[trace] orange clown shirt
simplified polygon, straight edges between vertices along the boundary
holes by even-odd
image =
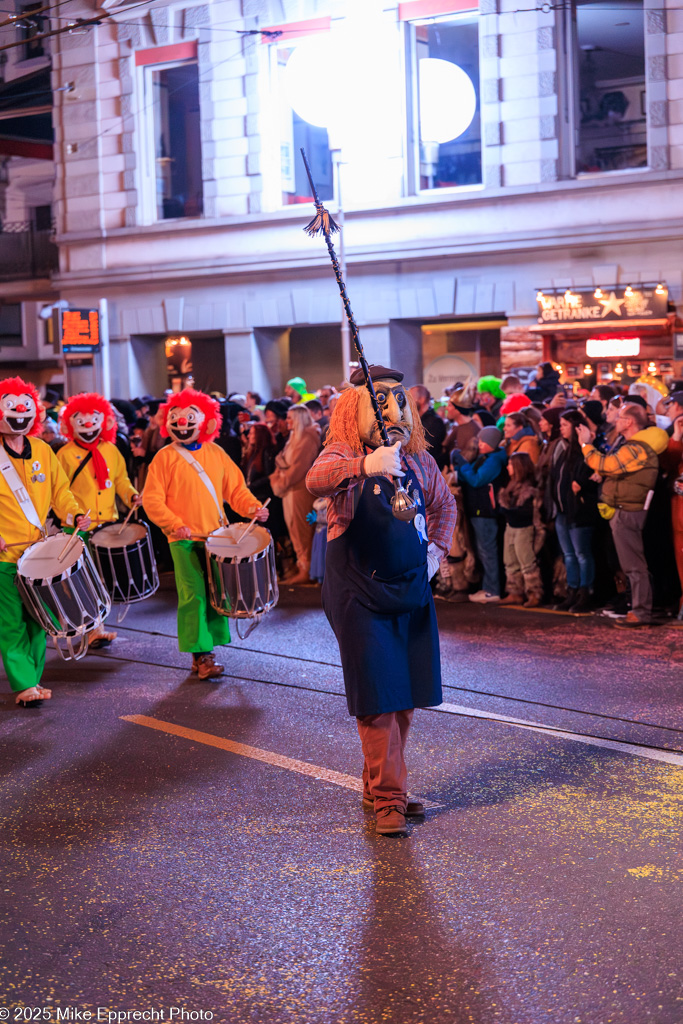
[[[72,525],[76,516],[85,512],[69,489],[68,480],[52,449],[43,441],[35,437],[27,437],[24,442],[25,456],[10,455],[11,462],[32,502],[40,520],[44,523],[51,507],[60,519],[68,525]],[[6,480],[0,473],[0,534],[7,544],[20,545],[0,553],[0,562],[16,563],[26,547],[40,539],[40,531],[28,521]],[[7,448],[0,448],[3,455],[8,454]]]
[[[119,518],[115,499],[117,494],[125,504],[130,507],[137,492],[127,475],[124,459],[115,444],[102,440],[98,447],[106,462],[109,471],[108,486],[99,489],[92,460],[78,473],[79,466],[88,458],[88,451],[73,441],[69,442],[57,451],[57,457],[66,472],[73,492],[84,508],[91,510],[92,525],[91,529],[104,522],[110,522]]]
[[[219,527],[218,509],[210,493],[197,472],[171,444],[159,450],[150,464],[143,494],[143,506],[152,521],[158,525],[171,540],[177,530],[184,526],[188,527],[195,536],[204,537]],[[215,443],[204,443],[197,450],[189,452],[203,468],[213,484],[218,500],[224,500],[239,516],[250,517],[262,505],[246,486],[242,472],[224,451]]]

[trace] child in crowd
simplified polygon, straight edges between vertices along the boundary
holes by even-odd
[[[504,558],[507,595],[500,603],[507,605],[522,604],[528,608],[540,607],[543,599],[543,587],[536,553],[534,520],[538,494],[534,464],[526,452],[517,451],[510,456],[508,467],[510,482],[498,492],[499,507],[506,521],[504,540]]]

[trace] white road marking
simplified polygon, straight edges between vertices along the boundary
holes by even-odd
[[[430,710],[456,715],[487,720],[542,734],[606,749],[613,750],[677,766],[683,766],[683,754],[652,749],[627,742],[590,737],[585,735],[553,729],[538,722],[501,715],[495,715],[473,708],[450,703],[444,703]]]

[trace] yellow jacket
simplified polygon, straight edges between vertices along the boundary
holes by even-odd
[[[36,437],[29,437],[31,455],[29,459],[13,458],[12,463],[31,499],[41,521],[45,522],[51,506],[61,520],[69,525],[73,525],[73,517],[85,511],[69,489],[67,477],[50,446]],[[16,563],[25,549],[40,538],[40,531],[28,521],[2,474],[0,474],[0,534],[7,544],[23,543],[19,546],[0,553],[0,562]],[[42,475],[46,478],[42,481],[31,479]]]
[[[110,522],[119,518],[115,498],[117,494],[124,503],[130,507],[134,496],[138,493],[127,475],[124,459],[116,446],[109,442],[100,442],[99,447],[109,469],[109,478],[112,486],[99,491],[92,458],[71,485],[74,494],[82,506],[84,510],[91,509],[92,530],[101,522]],[[79,446],[72,440],[57,451],[57,457],[63,468],[70,483],[80,464],[88,455],[87,450]]]
[[[151,520],[159,526],[169,538],[182,526],[188,526],[194,535],[204,537],[219,527],[218,509],[212,497],[195,470],[171,444],[157,452],[150,464],[144,490],[143,505]],[[212,482],[219,502],[226,501],[237,514],[244,517],[251,516],[262,504],[247,488],[241,471],[225,452],[215,443],[206,443],[190,454],[202,465]]]

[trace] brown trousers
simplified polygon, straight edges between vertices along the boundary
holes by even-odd
[[[290,490],[283,496],[283,509],[285,521],[297,559],[297,566],[300,571],[308,572],[310,568],[311,552],[315,527],[306,521],[306,515],[312,511],[314,498],[304,485]]]
[[[357,724],[364,756],[363,781],[364,798],[374,800],[375,812],[385,807],[394,806],[405,812],[407,801],[407,771],[404,756],[406,741],[414,713],[412,709],[397,712],[357,717]]]

